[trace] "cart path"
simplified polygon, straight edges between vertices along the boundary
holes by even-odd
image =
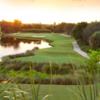
[[[88,54],[82,50],[80,48],[77,42],[75,41],[71,44],[73,44],[73,50],[82,56],[86,58],[89,58]]]

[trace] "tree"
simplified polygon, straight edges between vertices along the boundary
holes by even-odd
[[[84,30],[88,24],[87,22],[80,22],[82,23],[78,23],[74,28],[73,27],[72,34],[77,40],[82,39],[83,39],[82,36]]]
[[[1,28],[0,26],[0,40],[3,34]]]
[[[16,19],[15,21],[14,19],[13,26],[13,27],[16,32],[20,31],[22,26],[22,22],[21,21]]]
[[[65,33],[70,34],[75,24],[69,23],[65,23],[63,22],[57,25],[55,25],[54,32],[59,33]]]
[[[83,34],[84,32],[83,36],[82,36],[85,43],[89,44],[89,39],[91,36],[92,35],[97,31],[100,31],[100,22],[93,22],[89,24],[88,24],[86,28],[85,27]]]

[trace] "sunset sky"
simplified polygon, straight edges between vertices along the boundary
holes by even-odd
[[[58,22],[56,23],[65,22],[75,22],[88,21],[88,22],[92,21],[96,21],[96,20],[100,21],[100,0],[0,0],[0,20],[7,20],[11,21],[15,19],[18,19],[24,22],[25,23],[51,23]]]

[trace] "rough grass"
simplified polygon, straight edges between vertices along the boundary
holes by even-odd
[[[31,39],[35,40],[33,39],[45,39],[49,41],[51,41],[50,44],[51,45],[53,46],[50,48],[49,48],[38,50],[37,51],[34,56],[32,55],[33,56],[24,57],[20,57],[13,60],[16,60],[26,62],[31,62],[35,63],[33,62],[40,63],[48,63],[46,62],[61,64],[65,63],[69,64],[70,63],[74,64],[78,66],[85,64],[85,59],[81,56],[75,52],[73,51],[72,42],[73,41],[75,40],[71,37],[64,36],[59,34],[50,33],[44,34],[46,33],[42,34],[44,33],[41,34],[29,33],[16,33],[12,35],[17,38]]]

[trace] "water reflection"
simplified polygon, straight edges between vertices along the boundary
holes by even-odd
[[[21,40],[10,38],[5,38],[7,39],[2,39],[0,43],[0,58],[4,56],[9,55],[18,54],[26,52],[27,50],[31,50],[35,48],[36,47],[38,47],[40,49],[46,48],[50,48],[51,47],[47,41],[41,40],[33,40],[35,41],[31,40],[22,40],[21,38]]]

